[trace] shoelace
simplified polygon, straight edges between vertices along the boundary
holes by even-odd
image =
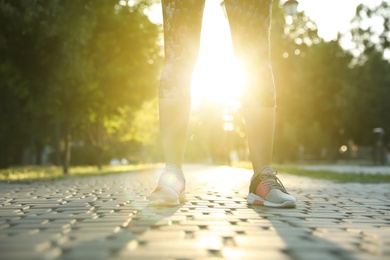
[[[272,173],[265,173],[259,174],[258,179],[259,177],[260,182],[262,181],[271,189],[278,189],[286,193],[288,193],[287,192],[284,186],[280,180],[276,175],[277,175],[277,173],[276,171]]]

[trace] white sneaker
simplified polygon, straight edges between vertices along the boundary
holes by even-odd
[[[157,186],[151,194],[149,198],[150,200],[149,205],[154,206],[176,206],[186,201],[185,186],[185,181],[184,176],[181,170],[173,166],[166,166],[163,171],[161,175]]]
[[[277,173],[272,167],[268,166],[262,170],[260,174],[255,175],[251,180],[250,189],[247,199],[248,204],[261,205],[269,207],[290,208],[296,208],[296,200],[293,196],[288,193],[278,177],[276,177]]]

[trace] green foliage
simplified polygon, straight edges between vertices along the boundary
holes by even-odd
[[[390,1],[386,0],[381,2],[378,6],[372,7],[366,6],[362,4],[359,5],[356,10],[356,14],[352,22],[352,28],[351,32],[355,45],[355,52],[360,54],[357,61],[363,62],[372,52],[378,52],[390,54],[390,14],[388,10],[390,9]]]
[[[343,127],[342,106],[344,105],[343,101],[347,102],[344,89],[348,87],[351,73],[350,64],[352,56],[342,49],[336,41],[326,42],[318,37],[316,24],[301,12],[292,21],[284,20],[283,16],[275,16],[274,21],[272,44],[272,54],[275,79],[277,89],[278,105],[278,115],[276,128],[275,157],[281,160],[292,160],[297,159],[299,147],[305,147],[305,151],[309,151],[319,157],[323,149],[335,150],[339,142],[338,130]]]
[[[279,14],[280,9],[274,9],[273,35],[272,44],[273,53],[272,57],[278,98],[278,112],[275,149],[276,158],[286,160],[296,159],[299,146],[303,147],[319,160],[324,155],[321,151],[328,151],[325,159],[332,160],[337,158],[338,148],[352,139],[360,145],[372,146],[374,137],[371,129],[382,126],[387,134],[389,130],[389,104],[385,101],[390,99],[389,62],[383,58],[381,50],[385,50],[386,42],[385,36],[388,35],[388,27],[378,36],[374,28],[353,31],[355,42],[358,49],[362,48],[366,49],[357,59],[349,50],[345,50],[340,47],[339,40],[325,42],[318,37],[315,23],[311,21],[302,13],[298,14],[292,21],[286,20]],[[368,15],[371,19],[382,16],[386,3],[382,3],[380,7],[372,9],[360,5],[357,11],[358,17],[353,20],[362,22]],[[383,45],[373,48],[372,44],[365,40],[381,36]],[[388,14],[382,18],[387,19]],[[369,13],[363,16],[363,12]]]
[[[0,91],[5,94],[0,97],[1,116],[0,120],[5,123],[0,126],[0,167],[19,163],[22,152],[27,146],[38,157],[43,146],[54,143],[57,148],[61,140],[65,140],[63,164],[69,165],[72,140],[88,137],[88,144],[96,148],[97,157],[107,148],[106,140],[114,133],[113,126],[123,110],[136,111],[144,101],[156,95],[158,76],[161,63],[161,46],[156,44],[160,36],[160,27],[150,22],[143,10],[155,1],[132,1],[132,5],[123,5],[127,2],[115,0],[44,1],[0,0],[0,23],[7,26],[2,26],[0,32],[0,74],[1,80]],[[100,158],[96,158],[96,163],[100,164]]]
[[[354,88],[350,92],[351,100],[354,106],[348,110],[350,116],[347,120],[350,133],[359,143],[364,143],[366,144],[373,141],[372,128],[381,127],[385,129],[385,133],[389,134],[390,128],[390,105],[388,101],[390,100],[390,76],[388,72],[390,69],[390,65],[389,61],[384,59],[381,52],[373,52],[367,56],[364,64],[356,66],[353,71],[353,84]],[[359,124],[359,128],[355,127]]]
[[[389,24],[390,15],[388,11],[390,5],[390,1],[382,1],[377,7],[371,7],[360,5],[356,10],[356,15],[352,21],[352,28],[351,32],[355,46],[352,51],[355,55],[353,64],[351,86],[349,89],[350,100],[348,110],[347,128],[351,136],[360,143],[366,144],[372,144],[374,139],[372,128],[381,127],[385,130],[386,137],[384,142],[389,141],[388,137],[390,130],[390,105],[388,101],[390,98],[390,76],[388,72],[390,69],[390,43]]]
[[[152,145],[152,146],[156,144],[159,133],[158,112],[158,105],[157,98],[156,98],[144,103],[140,109],[134,115],[129,132],[126,139],[130,141],[134,141],[140,143],[144,146],[148,146]]]

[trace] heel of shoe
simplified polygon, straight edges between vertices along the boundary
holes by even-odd
[[[185,203],[187,201],[186,196],[186,195],[185,191],[182,191],[179,195],[179,199],[180,203]]]

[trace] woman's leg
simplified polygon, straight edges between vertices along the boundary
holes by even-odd
[[[276,99],[273,75],[270,59],[270,23],[272,11],[272,0],[225,0],[226,10],[228,15],[236,58],[242,63],[247,75],[247,83],[242,100],[249,147],[254,173],[251,182],[250,192],[258,195],[272,204],[262,202],[254,202],[261,204],[267,204],[271,206],[295,206],[295,199],[288,194],[275,175],[275,171],[271,168],[274,136],[275,113]],[[268,176],[265,181],[264,173]]]
[[[191,105],[190,94],[190,90],[192,74],[199,51],[201,26],[204,6],[204,0],[163,0],[162,5],[163,13],[165,57],[160,83],[159,104],[159,110],[160,130],[163,150],[166,166],[160,177],[158,188],[152,194],[151,199],[160,203],[158,204],[177,204],[179,195],[179,200],[184,200],[179,194],[184,193],[185,185],[185,179],[181,168],[185,149],[188,122]]]
[[[272,0],[226,0],[225,2],[231,29],[234,49],[236,57],[241,63],[245,70],[247,75],[247,85],[245,89],[243,97],[244,115],[246,123],[247,133],[254,173],[258,173],[266,166],[271,164],[272,158],[275,114],[275,90],[272,70],[270,62],[270,45],[269,41],[270,29],[270,21],[272,9]]]

